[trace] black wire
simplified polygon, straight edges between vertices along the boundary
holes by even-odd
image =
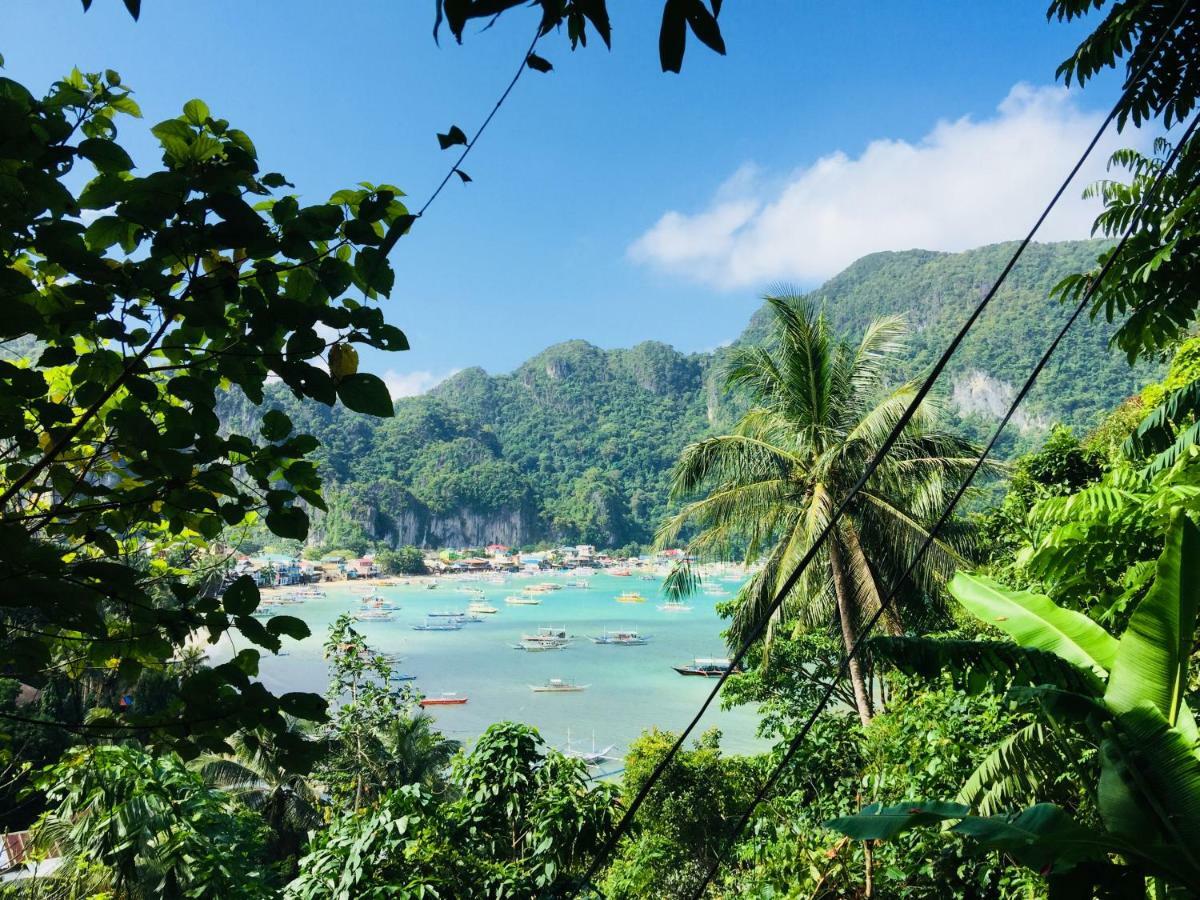
[[[528,66],[528,61],[543,33],[542,23],[540,21],[533,38],[521,60],[518,68],[491,110],[451,167],[421,208],[412,217],[400,217],[390,227],[379,248],[384,257],[391,251],[398,240],[411,226],[415,220],[421,218],[443,190],[455,173],[460,171],[460,167],[505,101]]]
[[[865,625],[840,664],[839,670],[814,710],[792,740],[787,751],[762,785],[741,817],[698,888],[691,896],[695,900],[701,896],[719,869],[725,852],[732,847],[755,811],[788,766],[832,696],[832,685],[845,676],[850,661],[864,644],[871,631],[935,540],[938,533],[950,518],[956,506],[990,454],[1006,426],[1071,327],[1086,308],[1105,277],[1116,262],[1128,240],[1141,222],[1140,215],[1200,122],[1198,115],[1174,148],[1149,189],[1140,200],[1138,213],[1133,217],[1122,238],[1090,284],[1075,309],[1037,363],[1004,415],[986,447],[930,531],[905,571],[896,581],[894,587]]]
[[[615,830],[603,846],[584,876],[581,884],[588,885],[617,843],[628,831],[638,810],[690,735],[695,729],[732,672],[736,670],[771,618],[816,556],[850,504],[875,472],[929,393],[969,331],[990,303],[1050,213],[1081,168],[1142,77],[1154,62],[1158,49],[1171,33],[1191,0],[1185,0],[1156,42],[1143,65],[1127,81],[1124,90],[1101,124],[1083,152],[1025,237],[1020,243],[992,286],[980,301],[943,352],[886,439],[836,509],[828,522],[779,590],[691,720],[633,799]]]

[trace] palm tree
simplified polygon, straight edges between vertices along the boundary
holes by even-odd
[[[795,294],[767,297],[773,330],[765,345],[735,349],[727,373],[727,389],[742,392],[752,404],[730,434],[702,440],[686,447],[673,472],[672,498],[686,503],[659,529],[659,545],[673,544],[685,529],[692,530],[687,557],[726,557],[736,550],[760,567],[739,593],[728,637],[737,646],[756,631],[776,593],[817,538],[915,396],[914,382],[888,388],[907,329],[901,317],[889,316],[872,321],[857,348],[832,335],[826,316]],[[779,625],[790,621],[796,631],[837,620],[844,646],[851,647],[864,620],[878,609],[887,587],[894,586],[953,489],[978,457],[978,449],[940,429],[937,403],[926,401],[920,406],[885,459],[843,515],[819,553],[766,628],[766,645]],[[901,589],[904,615],[928,613],[929,603],[958,562],[965,535],[960,526],[936,541]],[[864,725],[872,718],[871,696],[857,655],[848,665],[855,703]],[[673,571],[667,589],[681,595],[695,590],[698,580],[687,563]],[[896,634],[904,627],[901,611],[893,606],[882,616],[885,629]]]
[[[418,710],[409,715],[394,718],[375,733],[382,746],[389,780],[394,785],[419,784],[431,791],[443,788],[445,772],[451,760],[461,747],[460,742],[443,736],[436,728],[434,718],[426,712]]]
[[[309,830],[318,827],[323,822],[320,797],[309,779],[285,766],[278,746],[270,736],[257,732],[238,732],[229,739],[234,751],[231,755],[208,754],[198,757],[192,765],[208,783],[237,797],[249,808],[260,814],[271,835],[271,859],[281,859],[298,856]],[[305,730],[300,721],[288,717],[286,733],[302,736]]]

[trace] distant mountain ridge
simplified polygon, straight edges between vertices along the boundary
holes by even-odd
[[[285,408],[297,426],[320,437],[331,512],[316,518],[312,540],[341,545],[371,541],[436,546],[571,540],[613,547],[649,541],[668,508],[669,469],[687,442],[731,424],[740,406],[722,390],[722,371],[729,349],[687,355],[653,340],[611,351],[574,339],[547,348],[508,374],[490,375],[480,368],[466,368],[423,396],[398,400],[395,419],[381,420],[296,402],[280,385],[271,390],[267,405]],[[903,314],[912,328],[911,351],[895,380],[922,376],[1003,266],[1014,245],[1003,243],[955,254],[919,250],[870,254],[809,294],[848,338],[856,340],[869,320],[883,314]],[[1087,241],[1032,245],[950,365],[943,393],[961,431],[979,438],[988,431],[1067,312],[1046,298],[1052,286],[1067,274],[1089,268],[1102,244]],[[1040,381],[1004,450],[1033,441],[1054,421],[1085,429],[1154,374],[1129,369],[1122,357],[1106,351],[1109,325],[1080,321]],[[759,310],[736,343],[757,343],[767,336],[766,312]],[[230,401],[228,416],[257,416],[258,410]]]

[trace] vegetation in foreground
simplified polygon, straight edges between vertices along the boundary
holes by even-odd
[[[754,649],[753,668],[731,680],[725,701],[762,703],[764,732],[780,741],[772,754],[725,757],[710,734],[670,762],[632,831],[592,885],[578,882],[626,804],[670,747],[671,736],[651,732],[632,748],[621,785],[592,785],[583,764],[547,749],[527,726],[495,724],[466,752],[437,735],[346,621],[330,634],[331,696],[271,695],[255,678],[259,649],[244,648],[226,665],[206,667],[187,642],[200,628],[215,639],[231,629],[267,652],[307,630],[296,618],[253,619],[258,593],[245,580],[221,585],[217,536],[260,515],[277,537],[305,537],[308,505],[322,506],[312,440],[277,410],[264,415],[256,436],[220,428],[215,394],[232,383],[253,397],[276,375],[301,397],[387,416],[392,408],[376,379],[358,372],[353,343],[403,344],[371,303],[395,278],[380,247],[412,224],[394,188],[365,186],[302,209],[278,174],[260,174],[252,142],[197,101],[153,130],[163,146],[163,169],[140,177],[115,139],[117,116],[138,114],[117,73],[72,75],[39,100],[13,81],[0,79],[0,112],[6,124],[0,192],[5,337],[23,348],[0,368],[4,670],[22,677],[3,681],[3,809],[15,825],[34,821],[34,854],[62,865],[0,886],[4,894],[78,896],[687,896],[711,865],[721,863],[713,896],[1197,896],[1200,761],[1195,720],[1200,496],[1200,340],[1196,336],[1200,144],[1118,155],[1131,181],[1102,187],[1104,236],[1137,226],[1100,291],[1095,270],[1063,282],[1060,297],[1087,302],[1118,324],[1114,340],[1129,357],[1171,356],[1171,371],[1080,442],[1062,431],[1016,464],[1007,498],[974,521],[984,553],[943,588],[934,580],[913,588],[899,632],[872,639],[863,660],[878,684],[878,700],[846,686],[858,709],[824,709],[797,760],[742,834],[728,829],[839,666],[846,635],[831,620],[777,633]],[[1195,14],[1159,43],[1169,7],[1139,1],[1111,6],[1062,73],[1081,82],[1127,53],[1132,72],[1156,53],[1153,78],[1132,79],[1119,119],[1174,124],[1197,105]],[[809,442],[786,474],[801,495],[776,499],[763,546],[794,516],[831,446],[846,446],[838,427],[827,444]],[[708,20],[668,3],[663,65],[679,63],[687,30],[712,43]],[[892,545],[859,527],[861,583],[880,591]],[[762,393],[762,420],[807,421],[773,404],[788,392]],[[1097,4],[1055,0],[1050,14],[1073,19]],[[79,193],[63,182],[76,163],[97,171]],[[916,481],[885,485],[914,510]]]

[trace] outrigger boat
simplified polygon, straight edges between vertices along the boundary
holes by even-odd
[[[477,614],[496,614],[499,609],[481,600],[471,602],[468,606],[468,613]]]
[[[684,603],[680,600],[667,600],[662,604],[658,605],[657,609],[666,612],[688,612],[692,611],[692,607]]]
[[[306,588],[295,592],[297,597],[306,598],[324,598],[326,595],[325,591],[315,588]]]
[[[383,597],[376,595],[365,597],[362,601],[362,607],[364,610],[371,609],[395,611],[401,609],[398,604],[385,600]]]
[[[601,750],[596,751],[595,737],[594,732],[592,738],[592,748],[591,752],[574,750],[571,746],[570,730],[568,728],[567,737],[567,745],[563,752],[565,756],[582,760],[590,768],[597,768],[607,761],[619,761],[620,757],[609,755],[616,745],[610,745]]]
[[[545,652],[563,650],[568,646],[568,642],[558,642],[558,643],[539,641],[523,641],[520,643],[512,645],[514,649],[521,650],[527,652]]]
[[[616,597],[616,602],[623,603],[642,603],[646,602],[646,598],[639,593],[630,591],[621,594]]]
[[[466,613],[459,611],[435,611],[427,613],[428,618],[461,618],[465,617]]]
[[[416,680],[418,676],[414,674],[393,673],[390,678],[391,681],[402,682],[412,681]]]
[[[629,646],[638,645],[643,645],[647,643],[647,637],[640,635],[638,631],[626,630],[618,630],[616,631],[606,631],[603,635],[590,638],[594,643]]]
[[[671,667],[678,673],[687,676],[710,677],[720,677],[728,671],[736,673],[741,669],[731,669],[731,660],[727,658],[698,658],[688,665],[676,666]]]
[[[565,627],[547,627],[543,626],[539,627],[536,634],[523,634],[521,640],[527,642],[556,643],[567,643],[569,640],[569,636]]]
[[[529,685],[530,689],[534,692],[579,692],[587,689],[591,685],[581,685],[565,681],[559,678],[549,678],[543,685]]]
[[[540,605],[542,601],[536,597],[520,595],[510,595],[505,598],[505,603],[511,605]]]
[[[468,703],[468,698],[454,693],[444,693],[439,697],[426,697],[418,702],[421,707],[448,705],[462,705]]]
[[[427,621],[421,624],[416,624],[412,626],[412,630],[425,631],[455,631],[463,629],[463,624],[460,620],[454,619],[442,621]]]
[[[393,621],[394,618],[390,611],[382,610],[365,610],[355,615],[355,619],[359,621]]]

